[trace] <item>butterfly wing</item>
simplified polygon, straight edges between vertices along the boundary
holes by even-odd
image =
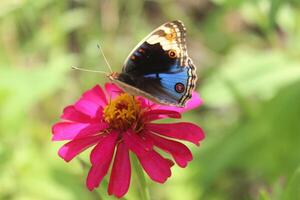
[[[114,78],[114,81],[126,91],[134,95],[142,95],[158,103],[169,105],[184,106],[187,100],[191,98],[191,94],[194,88],[197,77],[196,74],[196,69],[187,53],[185,37],[186,33],[186,30],[183,24],[179,21],[172,21],[164,24],[156,29],[137,45],[137,46],[129,55],[125,62],[121,73]]]

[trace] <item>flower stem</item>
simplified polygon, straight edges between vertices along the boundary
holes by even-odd
[[[77,159],[79,162],[81,166],[83,171],[86,172],[84,171],[88,171],[89,167],[90,167],[88,163],[87,163],[79,157],[77,157]],[[98,190],[94,190],[93,193],[93,194],[95,197],[95,199],[102,200],[104,199],[102,197]]]
[[[150,196],[147,184],[144,173],[135,155],[131,154],[132,162],[133,166],[135,170],[137,183],[138,183],[138,187],[140,198],[142,200],[150,200]]]

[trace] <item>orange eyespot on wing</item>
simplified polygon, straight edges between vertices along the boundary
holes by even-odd
[[[176,58],[177,56],[177,52],[173,49],[172,49],[168,51],[168,56],[171,58]]]

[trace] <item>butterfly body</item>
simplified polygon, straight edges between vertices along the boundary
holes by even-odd
[[[165,24],[156,29],[137,45],[137,47],[131,52],[126,60],[121,73],[114,73],[109,75],[109,79],[121,87],[127,92],[133,95],[141,95],[157,103],[168,105],[173,105],[183,107],[190,97],[193,90],[197,79],[195,66],[193,65],[192,60],[188,57],[185,42],[185,29],[183,24],[179,21],[174,21]]]

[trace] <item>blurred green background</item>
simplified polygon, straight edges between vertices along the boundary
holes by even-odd
[[[86,170],[76,158],[68,164],[57,156],[57,150],[62,143],[51,143],[51,126],[58,120],[63,108],[78,99],[82,92],[97,84],[102,84],[108,80],[102,75],[70,70],[72,65],[93,69],[106,70],[105,63],[97,48],[97,44],[101,44],[114,70],[119,72],[126,56],[136,44],[153,29],[167,21],[179,19],[185,23],[188,31],[187,39],[189,53],[198,68],[199,79],[197,88],[205,102],[202,107],[184,115],[184,120],[198,123],[206,131],[206,139],[199,148],[193,147],[194,159],[185,170],[174,165],[172,177],[163,185],[149,181],[152,200],[246,200],[250,199],[267,200],[296,200],[300,198],[300,154],[300,0],[180,0],[176,1],[106,0],[73,0],[68,1],[54,0],[1,0],[0,5],[0,200],[71,200],[116,199],[107,195],[105,183],[97,191],[90,193],[85,186]],[[139,199],[134,179],[126,199]],[[88,157],[88,151],[81,156]]]

